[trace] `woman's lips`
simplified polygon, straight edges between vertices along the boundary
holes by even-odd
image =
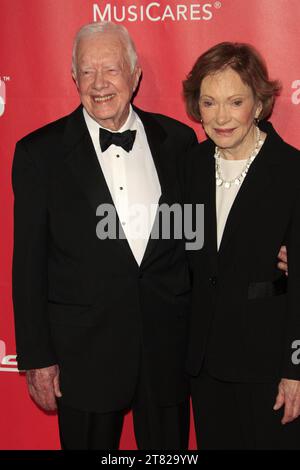
[[[214,129],[216,133],[217,134],[221,136],[231,136],[235,129],[235,128],[228,129],[224,129],[216,128]]]

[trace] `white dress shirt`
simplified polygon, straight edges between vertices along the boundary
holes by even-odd
[[[130,106],[129,116],[124,124],[117,132],[122,132],[128,129],[136,130],[136,136],[132,150],[127,153],[123,148],[113,144],[106,150],[102,152],[100,147],[99,134],[100,125],[83,109],[84,117],[103,173],[124,231],[125,235],[136,261],[140,265],[144,255],[155,217],[161,192],[161,188],[143,125],[140,119]]]

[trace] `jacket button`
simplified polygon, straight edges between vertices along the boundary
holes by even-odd
[[[216,286],[217,284],[217,277],[213,276],[209,278],[209,282],[210,282],[212,286]]]

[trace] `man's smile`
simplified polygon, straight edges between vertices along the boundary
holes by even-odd
[[[94,102],[99,103],[100,103],[112,100],[115,96],[115,94],[108,94],[110,95],[100,96],[102,95],[94,96],[92,97]]]

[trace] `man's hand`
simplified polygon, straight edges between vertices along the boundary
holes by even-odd
[[[287,251],[286,246],[281,246],[280,250],[278,254],[279,261],[277,265],[280,270],[285,271],[285,274],[288,275],[288,264]]]
[[[56,397],[60,397],[62,396],[59,385],[59,369],[58,365],[54,365],[49,367],[38,369],[33,369],[26,371],[26,375],[29,393],[32,398],[39,406],[45,410],[50,411],[56,410],[57,407],[56,402]]]
[[[297,418],[300,414],[300,381],[288,379],[281,379],[278,388],[278,393],[275,404],[273,408],[274,410],[278,410],[285,404],[284,415],[281,421],[282,425],[292,421]]]

